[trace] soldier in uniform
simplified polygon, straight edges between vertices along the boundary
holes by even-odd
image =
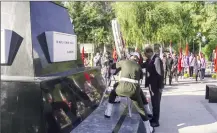
[[[172,79],[172,70],[173,60],[170,53],[167,55],[167,73],[169,77],[169,85],[171,85]]]
[[[164,87],[164,81],[163,83],[164,77],[164,72],[163,63],[161,59],[156,55],[151,47],[146,47],[144,52],[146,57],[148,58],[148,61],[146,61],[147,63],[142,66],[146,68],[146,78],[145,87],[149,87],[149,89],[151,97],[151,101],[153,109],[153,118],[150,120],[152,128],[153,127],[157,127],[159,126],[160,108],[160,104],[162,92],[162,90]]]
[[[176,82],[178,82],[178,58],[175,52],[173,55],[173,61],[172,70],[172,74],[174,77]]]
[[[107,106],[107,108],[105,112],[105,116],[106,118],[110,118],[113,108],[113,103],[114,105],[116,96],[121,96],[130,97],[130,98],[135,106],[137,111],[138,111],[142,119],[146,129],[146,133],[154,133],[154,128],[150,126],[149,118],[147,114],[145,113],[144,100],[145,98],[143,97],[144,95],[140,87],[139,81],[142,79],[143,75],[142,70],[140,66],[137,62],[139,61],[138,57],[135,55],[134,55],[130,57],[130,60],[122,60],[114,65],[113,68],[115,67],[115,68],[120,70],[121,68],[121,76],[120,81],[117,85],[116,89],[113,89],[110,94],[109,98],[109,102]]]

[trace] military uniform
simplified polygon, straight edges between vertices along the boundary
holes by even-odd
[[[172,76],[176,77],[175,78],[175,81],[178,82],[178,59],[176,55],[173,60],[172,71]]]
[[[139,64],[137,64],[137,62],[129,60],[123,60],[117,63],[116,64],[116,69],[121,69],[121,75],[120,82],[117,84],[115,84],[114,88],[111,92],[109,97],[109,101],[105,115],[106,117],[110,117],[111,115],[113,104],[115,101],[116,96],[122,96],[129,97],[132,101],[136,109],[140,115],[146,127],[149,131],[147,131],[147,133],[151,133],[153,132],[153,128],[150,126],[149,119],[145,112],[144,104],[145,100],[144,101],[145,97],[140,87],[139,80],[143,78],[143,73],[141,68]]]
[[[172,79],[172,72],[173,60],[170,56],[168,59],[167,57],[167,73],[169,77],[169,85],[171,85]]]

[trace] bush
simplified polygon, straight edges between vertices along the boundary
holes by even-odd
[[[212,78],[217,79],[217,74],[212,74]]]
[[[189,74],[187,73],[185,73],[184,76],[185,78],[189,78]]]

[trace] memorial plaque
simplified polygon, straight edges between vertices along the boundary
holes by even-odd
[[[63,33],[51,31],[49,31],[45,32],[45,33],[47,44],[48,50],[50,57],[50,61],[54,63],[55,62],[62,62],[66,61],[77,60],[77,37],[78,36],[74,35]]]

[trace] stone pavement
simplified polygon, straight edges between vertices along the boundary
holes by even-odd
[[[217,103],[208,103],[208,102],[205,98],[205,88],[206,84],[216,84],[217,86],[217,81],[209,79],[205,79],[202,84],[201,82],[197,83],[192,79],[183,79],[171,86],[166,86],[163,93],[161,104],[161,108],[160,127],[156,128],[156,133],[217,133]]]

